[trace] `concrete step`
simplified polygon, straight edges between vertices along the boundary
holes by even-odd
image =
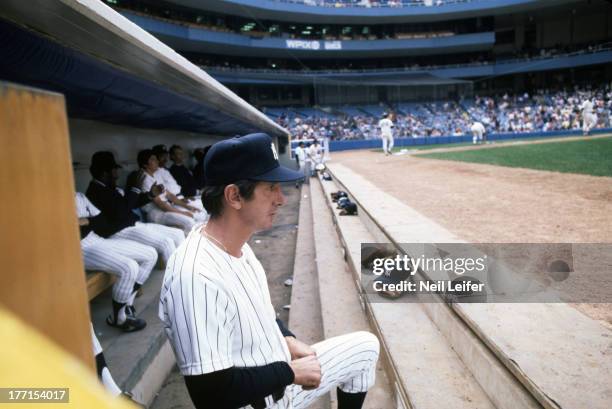
[[[422,305],[430,320],[434,323],[497,408],[539,407],[554,408],[610,408],[612,362],[609,358],[612,331],[565,304],[504,304],[428,303]],[[360,217],[369,228],[377,234],[377,241],[399,243],[445,243],[463,241],[446,229],[380,189],[364,177],[339,164],[329,164],[328,169],[334,176],[334,182],[347,191],[359,207]]]
[[[293,274],[293,283],[291,295],[291,307],[289,315],[289,327],[299,340],[311,345],[324,339],[317,273],[315,262],[315,250],[313,232],[313,220],[310,199],[310,185],[302,185],[299,211],[299,220]],[[310,409],[331,409],[330,394],[323,396],[311,405]]]
[[[431,321],[420,304],[398,303],[375,303],[365,302],[368,317],[382,342],[390,372],[398,407],[419,409],[426,408],[487,408],[491,409],[495,407],[468,369],[448,343],[445,337]],[[320,215],[326,212],[335,225],[344,245],[354,280],[359,280],[360,270],[360,249],[361,243],[380,241],[369,230],[360,217],[348,216],[340,216],[330,197],[330,193],[339,189],[335,182],[321,181],[320,197],[318,201],[318,207],[314,205],[316,197],[313,192],[313,211]]]
[[[105,320],[112,310],[111,303],[111,287],[90,302],[92,322],[97,336],[104,350],[105,357],[109,368],[117,384],[124,390],[132,393],[136,401],[147,406],[152,402],[167,376],[175,365],[175,358],[164,332],[163,325],[157,316],[160,289],[164,271],[155,269],[143,287],[143,295],[135,300],[135,306],[138,316],[147,322],[147,327],[140,331],[132,333],[125,333],[106,324]]]
[[[309,344],[318,342],[324,338],[321,314],[319,291],[315,259],[316,255],[315,250],[313,231],[313,222],[310,198],[310,189],[309,185],[303,185],[301,192],[302,196],[300,201],[299,224],[293,273],[293,283],[291,297],[291,308],[289,318],[289,327],[300,340]]]
[[[319,292],[324,336],[328,338],[356,331],[372,331],[365,315],[353,275],[345,261],[343,248],[334,229],[331,216],[325,207],[323,194],[320,186],[316,183],[311,183],[311,194],[313,213],[313,224]],[[376,385],[369,390],[363,409],[384,409],[398,407],[393,397],[394,393],[384,369],[384,361],[380,359],[377,371]],[[334,390],[332,396],[332,408],[337,407],[337,403]]]

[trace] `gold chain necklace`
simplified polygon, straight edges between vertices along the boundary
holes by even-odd
[[[223,248],[223,249],[226,253],[231,254],[223,243],[222,243],[217,239],[211,235],[205,230],[207,229],[204,229],[202,230],[206,237],[210,239]]]

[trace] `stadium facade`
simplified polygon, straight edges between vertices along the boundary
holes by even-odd
[[[163,3],[140,0],[110,0],[111,4],[124,15],[186,56],[247,100],[259,106],[268,106],[350,104],[444,99],[479,93],[522,92],[565,85],[608,81],[612,78],[610,45],[612,20],[608,1],[525,1],[517,0],[481,1],[404,2],[366,2],[252,1],[199,1],[177,0]]]

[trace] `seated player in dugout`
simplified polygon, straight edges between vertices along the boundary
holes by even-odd
[[[181,194],[186,198],[193,200],[196,196],[198,186],[193,174],[185,164],[185,153],[181,146],[177,145],[170,146],[169,154],[173,164],[169,169],[169,171],[181,188],[180,194]]]
[[[77,192],[75,196],[76,209],[80,230],[81,242],[80,242],[85,270],[99,270],[117,275],[117,279],[112,288],[112,301],[113,313],[108,316],[106,321],[108,325],[118,328],[126,332],[131,332],[141,330],[147,325],[143,319],[137,317],[134,303],[137,293],[149,276],[157,261],[158,255],[154,248],[134,241],[120,238],[110,238],[106,239],[101,236],[110,231],[109,223],[104,216],[87,198],[84,194]]]
[[[207,220],[208,216],[204,209],[200,198],[195,198],[195,191],[190,195],[186,195],[183,187],[166,167],[167,163],[168,163],[169,153],[165,145],[156,145],[151,149],[158,159],[159,165],[153,176],[159,183],[164,185],[168,191],[180,199],[187,203],[189,207],[193,208],[192,211],[196,220],[201,222]]]
[[[120,165],[116,162],[113,154],[108,151],[100,151],[92,154],[90,169],[92,179],[86,192],[87,198],[101,211],[108,223],[109,229],[101,237],[132,240],[155,248],[166,264],[174,250],[184,241],[184,234],[182,230],[176,228],[154,223],[142,223],[131,209],[147,205],[163,191],[160,185],[152,185],[151,191],[141,192],[135,195],[125,195],[122,189],[117,187]]]
[[[159,163],[157,158],[151,149],[146,149],[139,152],[137,158],[138,164],[140,168],[138,186],[141,191],[148,192],[157,184],[163,187],[163,192],[155,197],[151,202],[142,207],[146,215],[147,221],[168,226],[175,226],[181,228],[185,234],[189,233],[191,229],[196,223],[196,218],[199,212],[195,207],[191,206],[185,201],[179,198],[168,190],[166,186],[153,176],[159,168]]]
[[[208,223],[192,230],[186,240],[172,256],[163,280],[159,313],[194,405],[198,408],[305,408],[334,387],[338,387],[338,408],[343,409],[357,409],[362,407],[368,389],[374,385],[379,349],[378,339],[369,332],[356,332],[332,338],[310,346],[298,340],[277,318],[271,302],[265,271],[247,243],[253,233],[271,228],[276,214],[285,201],[280,184],[303,179],[303,173],[280,166],[275,148],[270,137],[265,134],[253,134],[217,142],[205,156],[206,185],[201,199],[210,215]]]
[[[181,195],[181,187],[170,173],[166,167],[168,160],[169,154],[167,149],[165,145],[162,144],[153,146],[151,150],[156,157],[158,161],[158,166],[153,175],[158,182],[164,185],[167,190],[171,193],[177,196],[177,197]]]

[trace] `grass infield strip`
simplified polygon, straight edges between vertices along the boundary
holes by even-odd
[[[474,146],[473,142],[453,142],[455,143],[439,144],[418,145],[400,146],[395,146],[392,150],[393,153],[398,153],[404,149],[410,152],[413,151],[430,150],[435,149],[448,148],[463,147]],[[538,137],[522,138],[494,141],[494,144],[502,146],[527,143],[535,141],[541,141],[550,140],[551,136],[545,137]],[[381,147],[376,149],[371,149],[372,152],[377,152],[382,153],[383,151]]]
[[[422,154],[415,155],[415,157],[488,164],[509,167],[516,167],[550,171],[612,177],[612,138],[602,138],[600,139],[588,139],[576,141],[557,142],[534,144],[462,151]]]
[[[461,143],[437,144],[424,145],[420,145],[404,146],[394,147],[392,150],[393,153],[397,153],[404,149],[409,151],[422,150],[427,150],[443,148],[451,148],[456,147],[473,146],[472,142],[465,142]],[[378,149],[371,149],[372,152],[376,152],[383,153],[382,147]]]

